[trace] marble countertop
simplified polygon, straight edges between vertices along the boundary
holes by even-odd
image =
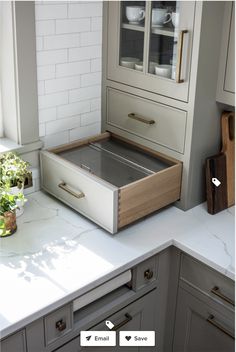
[[[1,285],[0,316],[0,338],[9,334],[97,286],[171,245],[175,246],[196,258],[230,278],[234,280],[234,207],[213,216],[208,214],[204,203],[188,211],[184,212],[173,206],[168,207],[126,228],[115,235],[111,235],[60,202],[42,192],[36,192],[29,196],[25,208],[25,213],[17,220],[18,230],[13,236],[0,239],[0,281]]]

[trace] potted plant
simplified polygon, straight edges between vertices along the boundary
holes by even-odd
[[[0,237],[5,237],[11,235],[15,232],[17,228],[16,221],[16,214],[15,210],[17,209],[17,201],[19,200],[19,196],[21,199],[23,195],[15,195],[4,189],[0,189]]]
[[[26,178],[31,178],[31,173],[29,169],[29,163],[24,161],[20,156],[12,152],[8,152],[0,155],[0,187],[4,189],[9,189],[9,193],[14,194],[12,195],[17,195],[18,202],[16,212],[16,216],[20,216],[23,212],[24,199],[23,194],[24,185]]]

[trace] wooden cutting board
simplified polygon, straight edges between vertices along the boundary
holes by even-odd
[[[227,206],[229,207],[235,204],[235,132],[234,134],[235,128],[235,114],[232,112],[224,112],[221,119],[222,133],[222,152],[226,157],[226,166],[227,188]]]
[[[222,153],[219,154],[206,159],[206,182],[207,198],[207,202],[208,212],[211,214],[215,214],[227,208],[227,188],[226,165],[226,155]],[[211,181],[216,179],[220,181],[220,185],[216,185]]]

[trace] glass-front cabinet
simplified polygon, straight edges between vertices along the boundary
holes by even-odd
[[[179,100],[188,101],[189,78],[192,47],[194,19],[195,2],[191,1],[110,1],[108,7],[108,42],[107,75],[109,79]]]

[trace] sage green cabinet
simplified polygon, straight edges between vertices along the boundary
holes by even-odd
[[[0,351],[3,352],[26,352],[26,345],[25,336],[25,332],[26,331],[22,330],[18,332],[12,335],[11,335],[5,339],[3,339],[0,343]]]
[[[174,331],[173,352],[234,352],[234,322],[235,318],[234,303],[234,282],[228,278],[189,256],[182,253],[180,270],[178,294],[175,325]]]
[[[220,138],[220,118],[221,112],[216,101],[217,74],[218,70],[224,7],[226,2],[218,1],[145,1],[134,2],[128,1],[106,1],[104,5],[103,46],[103,68],[102,129],[118,135],[179,160],[183,163],[183,168],[180,200],[174,203],[184,211],[191,208],[206,200],[204,166],[206,158],[219,152]],[[138,13],[133,19],[129,16],[129,11]]]
[[[230,1],[225,3],[224,22],[221,43],[221,54],[220,58],[218,78],[217,93],[217,101],[228,105],[235,106],[235,1]]]
[[[230,312],[219,307],[219,310],[214,309],[212,306],[208,305],[183,289],[181,287],[179,290],[177,306],[177,312],[175,326],[174,348],[172,352],[234,352],[234,314],[230,313]]]
[[[160,2],[156,1],[140,1],[134,4],[143,15],[139,16],[139,20],[144,17],[141,21],[132,21],[132,16],[135,9],[132,1],[110,1],[108,5],[109,28],[108,35],[108,46],[107,75],[108,79],[114,80],[126,84],[177,99],[188,101],[188,96],[191,52],[193,36],[194,15],[195,5],[194,1],[171,1],[160,6]]]
[[[106,350],[108,352],[120,352],[124,351],[127,347],[119,347],[119,331],[141,331],[139,330],[148,331],[155,331],[155,325],[156,313],[155,306],[156,294],[156,290],[154,290],[116,313],[111,315],[106,318],[111,321],[112,321],[115,326],[114,328],[117,334],[117,345],[114,347],[80,347],[80,336],[76,337],[76,338],[54,352],[78,352],[82,351],[93,352],[102,351]],[[152,352],[156,351],[156,347],[132,347],[132,351],[137,352]],[[105,324],[105,319],[102,322],[95,326],[89,330],[100,331],[110,331]]]

